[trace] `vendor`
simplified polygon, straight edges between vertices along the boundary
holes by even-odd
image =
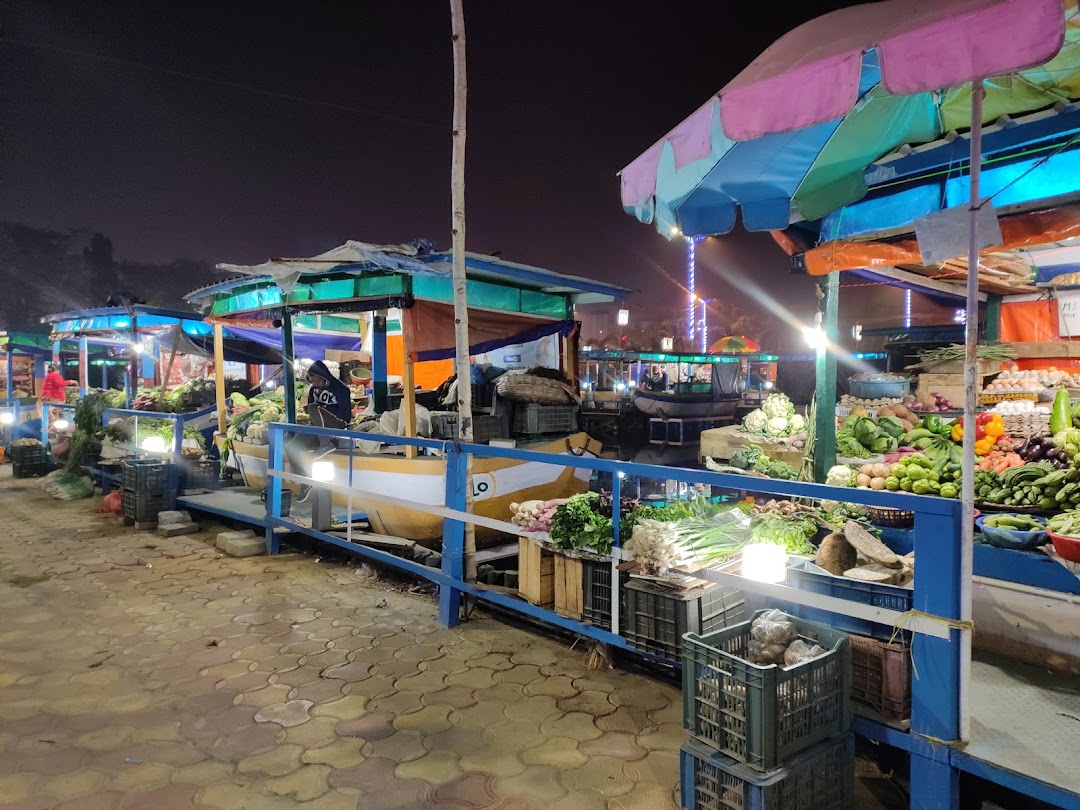
[[[307,380],[311,385],[308,392],[306,407],[312,425],[340,430],[348,426],[351,418],[351,395],[348,386],[333,376],[323,362],[315,361],[307,371]],[[303,454],[314,451],[317,458],[333,451],[328,438],[308,434],[297,434],[285,444],[283,449],[293,474],[306,477],[310,474]],[[299,500],[303,501],[310,495],[311,487],[305,484],[300,489]]]
[[[41,399],[45,402],[65,403],[66,399],[65,390],[67,383],[63,376],[59,374],[54,364],[47,365],[47,372],[42,382],[41,393]]]

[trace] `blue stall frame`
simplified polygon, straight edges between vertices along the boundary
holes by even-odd
[[[464,523],[482,523],[487,519],[466,513],[466,466],[468,455],[536,462],[611,473],[616,550],[620,545],[618,530],[622,476],[678,481],[783,498],[841,499],[869,506],[898,508],[916,512],[915,526],[909,537],[920,561],[914,584],[914,614],[908,615],[806,593],[791,587],[744,583],[744,587],[790,603],[812,605],[839,614],[856,615],[876,611],[876,620],[913,630],[913,667],[920,675],[912,681],[912,714],[909,732],[862,717],[852,727],[865,738],[909,752],[911,765],[911,808],[942,810],[958,806],[960,771],[1063,807],[1080,807],[1080,795],[967,754],[953,742],[960,739],[962,681],[961,636],[972,628],[961,621],[957,582],[961,576],[961,506],[958,501],[868,490],[839,489],[824,485],[749,478],[734,475],[582,457],[558,456],[523,450],[273,423],[269,427],[268,492],[265,537],[268,554],[279,553],[281,538],[274,527],[296,531],[439,585],[438,619],[448,628],[458,625],[462,595],[468,595],[617,648],[628,648],[624,637],[464,581]],[[444,517],[441,570],[432,569],[280,517],[283,483],[288,481],[347,495],[352,485],[351,476],[347,486],[328,484],[285,472],[283,448],[286,433],[341,439],[362,439],[445,454],[447,468],[445,506],[421,508]],[[724,582],[731,575],[702,572],[698,576]],[[612,627],[618,628],[618,598],[613,598]]]

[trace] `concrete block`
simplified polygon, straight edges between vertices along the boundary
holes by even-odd
[[[187,524],[192,522],[189,512],[177,510],[158,512],[158,522],[161,526],[175,524]]]
[[[225,550],[225,544],[231,541],[248,539],[256,537],[254,531],[250,530],[239,530],[237,531],[227,531],[219,533],[216,538],[215,544],[218,549]]]
[[[235,557],[244,557],[264,554],[266,550],[264,539],[254,536],[248,537],[235,537],[228,540],[223,545],[219,544],[219,548],[225,553]]]
[[[200,531],[199,525],[193,522],[164,524],[159,521],[159,526],[157,532],[159,535],[166,538],[196,533]]]

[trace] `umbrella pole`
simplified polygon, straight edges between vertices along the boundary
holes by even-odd
[[[960,605],[961,621],[970,622],[972,618],[972,595],[974,512],[975,429],[977,386],[977,344],[979,321],[978,289],[979,273],[978,215],[981,205],[980,188],[983,80],[972,81],[970,163],[969,234],[968,268],[966,295],[965,364],[965,385],[962,486],[962,511]],[[970,695],[972,635],[970,629],[960,630],[959,724],[961,741],[970,740]]]

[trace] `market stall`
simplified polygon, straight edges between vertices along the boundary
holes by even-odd
[[[218,440],[241,469],[248,487],[260,491],[267,483],[269,423],[307,424],[310,416],[297,346],[298,322],[315,316],[353,322],[371,358],[369,386],[373,393],[370,406],[353,411],[351,424],[373,435],[435,435],[451,440],[458,437],[454,379],[440,378],[438,391],[417,391],[418,368],[430,363],[441,374],[454,351],[449,254],[432,251],[427,245],[377,246],[353,242],[311,259],[277,260],[253,267],[221,265],[240,277],[191,293],[187,299],[204,310],[215,326],[278,328],[286,364],[280,393],[261,395],[237,408],[234,397],[231,421]],[[473,362],[474,440],[514,438],[556,455],[586,452],[596,443],[577,430],[577,328],[572,316],[574,304],[610,301],[627,293],[625,289],[471,253],[466,262],[470,301],[470,340]],[[411,491],[420,500],[440,499],[445,489],[445,461],[440,456],[372,441],[345,443],[344,451],[329,455],[333,477],[362,483],[372,493]],[[532,466],[498,463],[477,470],[479,509],[502,513],[511,501],[546,492],[553,496],[580,491],[585,485],[569,471],[553,479],[534,476]],[[348,509],[363,509],[376,532],[432,543],[441,535],[441,519],[415,519],[399,508],[369,508],[369,500],[357,497]],[[494,368],[507,357],[536,356],[528,368]],[[400,405],[394,408],[390,388],[395,368],[400,367]],[[391,322],[400,322],[401,342],[392,341]],[[493,392],[486,403],[474,395],[478,387]],[[306,458],[294,456],[294,465]]]
[[[1017,251],[1035,245],[1067,243],[1077,227],[1076,128],[1070,103],[1080,92],[1059,77],[1075,75],[1076,4],[1037,0],[912,6],[889,2],[847,9],[807,23],[780,40],[710,101],[621,172],[624,207],[668,236],[685,235],[690,241],[731,230],[739,213],[750,230],[772,230],[797,267],[823,279],[818,315],[806,331],[818,335],[816,412],[813,425],[815,480],[853,480],[868,490],[913,492],[912,505],[929,495],[963,494],[955,575],[941,584],[963,622],[935,652],[956,678],[941,694],[952,710],[947,733],[929,732],[928,717],[913,713],[911,734],[896,735],[863,726],[862,733],[910,752],[912,806],[955,806],[964,760],[935,760],[920,747],[920,735],[965,742],[986,757],[980,774],[1015,787],[1016,777],[971,728],[972,515],[978,497],[1001,503],[1013,516],[980,517],[983,534],[1035,528],[1016,513],[1034,505],[1071,505],[1070,470],[1054,469],[1070,449],[1067,433],[1035,463],[1001,442],[1006,414],[979,414],[977,347],[981,298],[992,321],[1001,302],[988,296],[1033,293],[1031,268]],[[903,377],[868,376],[854,381],[902,390],[866,396],[836,423],[837,272],[855,269],[883,282],[916,283],[939,290],[964,292],[966,323],[963,400],[952,404],[944,393],[919,401]],[[849,544],[875,564],[864,581],[895,584],[904,565],[895,548],[864,555],[861,541]],[[1006,377],[987,397],[1010,399],[1026,381]],[[1047,780],[1075,803],[1078,782],[1053,775]],[[865,458],[863,466],[834,465],[840,449]],[[877,522],[908,520],[905,507],[895,506]],[[963,420],[947,426],[939,414],[959,405]],[[903,444],[916,451],[886,462]],[[848,610],[827,617],[835,627]],[[918,632],[915,647],[928,644]]]

